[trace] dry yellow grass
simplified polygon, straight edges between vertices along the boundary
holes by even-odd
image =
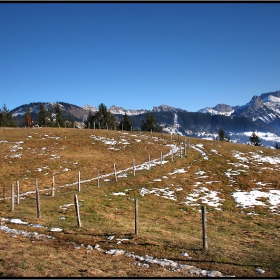
[[[188,138],[192,146],[203,144],[202,150],[207,154],[208,160],[203,159],[201,153],[192,148],[181,159],[177,152],[172,163],[170,155],[166,164],[154,166],[149,170],[136,170],[135,178],[131,169],[125,172],[127,177],[119,177],[115,182],[113,164],[119,171],[132,167],[132,159],[138,165],[151,159],[160,158],[161,151],[165,154],[170,151],[170,135],[154,134],[152,138],[150,133],[108,131],[104,130],[84,130],[56,128],[26,129],[15,129],[1,129],[0,138],[1,164],[0,172],[1,184],[7,186],[7,196],[10,196],[10,186],[19,180],[21,193],[35,190],[35,179],[39,182],[42,218],[36,219],[35,194],[29,194],[16,205],[14,212],[10,211],[10,199],[0,201],[0,213],[2,218],[17,218],[32,224],[38,223],[47,228],[34,228],[2,222],[12,228],[27,230],[54,236],[56,240],[44,241],[21,237],[13,238],[7,233],[0,231],[1,249],[6,253],[1,255],[0,270],[1,276],[26,277],[148,277],[180,277],[191,276],[186,272],[174,272],[154,264],[146,268],[135,265],[134,259],[121,256],[114,257],[94,250],[89,253],[84,249],[75,250],[72,243],[98,245],[107,250],[114,248],[121,249],[143,256],[148,255],[158,258],[166,258],[184,264],[194,265],[203,269],[220,271],[226,275],[234,275],[238,277],[280,277],[279,231],[279,216],[272,213],[268,207],[259,206],[254,209],[258,216],[245,214],[252,209],[243,210],[237,207],[231,195],[236,189],[249,191],[256,187],[257,181],[267,185],[267,189],[271,188],[279,190],[279,167],[265,162],[261,165],[252,159],[244,163],[249,169],[243,166],[236,167],[232,164],[241,162],[233,155],[235,150],[249,157],[255,154],[272,157],[279,157],[279,151],[230,143]],[[221,210],[217,210],[200,199],[199,206],[187,206],[186,197],[195,191],[200,186],[206,186],[212,191],[217,191],[221,200]],[[202,204],[207,206],[208,251],[204,252],[202,248],[201,215],[198,210]],[[139,234],[134,236],[134,201],[137,197],[139,204]],[[82,227],[78,229],[74,205],[74,194],[78,194]],[[81,174],[81,180],[89,180],[81,183],[81,192],[77,192],[77,184],[65,186],[77,182],[79,170]],[[97,180],[90,180],[97,177],[98,169],[101,175],[112,173],[109,177],[103,178],[97,187]],[[52,198],[50,189],[53,175],[55,177],[56,193]],[[234,171],[241,170],[239,175],[229,177],[224,174],[230,169]],[[175,200],[163,198],[165,191],[173,192]],[[142,196],[139,191],[144,188],[155,193]],[[63,232],[50,232],[51,227],[63,228]],[[262,276],[256,272],[259,266],[266,272]],[[193,258],[187,259],[180,254],[185,251]],[[128,239],[118,245],[117,238]],[[185,173],[175,173],[179,169],[185,169]],[[173,144],[178,144],[177,138],[173,137]],[[108,141],[117,141],[110,145]],[[114,240],[108,240],[113,234]],[[3,194],[0,189],[1,199]]]

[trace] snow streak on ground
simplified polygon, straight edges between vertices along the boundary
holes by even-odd
[[[91,251],[96,250],[105,254],[110,255],[113,257],[122,255],[128,258],[132,258],[135,260],[134,265],[140,266],[144,268],[148,268],[152,265],[157,265],[165,268],[172,272],[184,272],[190,274],[190,276],[219,277],[225,277],[228,275],[223,275],[221,272],[213,270],[210,271],[201,269],[194,266],[180,264],[171,260],[165,258],[163,259],[158,259],[148,255],[142,256],[120,249],[115,249],[105,250],[101,248],[99,244],[91,244],[86,245],[82,244],[78,244],[74,242],[71,242],[75,250],[85,250],[88,254]],[[39,240],[55,240],[55,237],[49,235],[41,234],[24,230],[12,229],[7,226],[6,227],[6,223],[11,223],[23,225],[30,227],[43,227],[40,225],[33,225],[23,221],[19,219],[11,219],[1,218],[0,230],[11,235],[13,238],[17,238],[20,234],[23,237],[32,239],[30,240],[34,243]],[[123,242],[129,241],[129,239],[122,239],[116,238],[116,244],[119,244]],[[192,258],[185,252],[182,253],[178,252],[178,255],[184,256],[188,259]],[[55,232],[62,232],[63,230],[59,228],[51,228],[50,231]],[[114,239],[114,235],[108,237],[108,240],[113,241]]]

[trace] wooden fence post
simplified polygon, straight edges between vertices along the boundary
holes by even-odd
[[[37,218],[40,218],[41,217],[40,202],[39,190],[38,185],[38,179],[36,179],[36,194],[37,210]]]
[[[172,157],[172,163],[174,161],[174,157],[173,150],[172,148],[171,159]]]
[[[80,193],[81,189],[80,178],[80,170],[78,173],[78,190]]]
[[[55,194],[55,179],[53,175],[52,180],[52,196],[56,195]]]
[[[206,226],[207,222],[206,221],[206,207],[204,206],[201,207],[202,215],[202,225],[203,241],[203,250],[206,250],[208,248],[207,241]]]
[[[150,158],[150,154],[149,156],[149,162],[148,160],[149,166],[149,170],[151,170]]]
[[[6,186],[4,183],[3,190],[3,201],[7,200],[6,199]]]
[[[180,158],[182,158],[182,147],[180,142]]]
[[[133,159],[133,176],[135,176],[135,159]]]
[[[77,194],[75,194],[74,197],[74,201],[75,207],[77,218],[78,227],[81,227],[82,226],[81,223],[79,210],[79,206]]]
[[[114,163],[114,169],[115,181],[117,181],[117,174],[116,169],[116,165]]]
[[[161,160],[161,167],[162,165],[163,157],[162,152],[161,150],[161,158],[160,156]]]
[[[99,188],[100,184],[100,180],[99,169],[98,172],[98,178],[97,185]]]
[[[13,213],[14,209],[14,186],[12,183],[11,188],[11,210]]]
[[[17,180],[17,204],[19,204],[20,200],[19,202],[20,195],[20,191],[19,180]]]
[[[139,234],[138,233],[138,199],[135,199],[135,210],[134,208],[135,216],[135,235]]]

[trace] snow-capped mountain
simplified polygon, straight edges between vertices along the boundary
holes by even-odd
[[[232,107],[228,105],[224,104],[219,104],[214,107],[207,107],[198,111],[198,112],[203,113],[210,113],[212,115],[220,115],[231,116],[238,107]]]
[[[83,109],[88,111],[97,112],[98,110],[98,108],[96,107],[91,106],[87,104],[82,107]]]
[[[259,96],[254,96],[246,105],[233,107],[225,104],[219,104],[214,107],[208,107],[196,112],[188,112],[187,110],[176,108],[166,105],[154,106],[152,110],[141,109],[137,110],[126,109],[113,105],[108,110],[116,116],[116,121],[119,123],[123,115],[127,114],[130,118],[133,125],[136,130],[141,130],[141,125],[147,112],[154,113],[156,120],[165,132],[195,137],[200,137],[210,139],[215,139],[219,129],[224,129],[233,142],[245,143],[249,133],[256,131],[273,146],[273,141],[278,141],[280,136],[280,91],[265,93]],[[81,107],[71,104],[63,102],[59,102],[63,118],[69,121],[75,121],[78,127],[83,128],[90,111],[96,113],[99,108],[88,105]],[[47,111],[54,111],[56,103],[37,102],[23,105],[11,110],[11,112],[18,126],[24,126],[25,115],[28,108],[35,123],[38,118],[40,104],[43,104]]]
[[[123,107],[118,107],[114,105],[110,107],[109,110],[112,114],[120,115],[124,115],[127,114],[129,116],[143,114],[147,113],[148,110],[141,109],[139,110],[124,109]]]
[[[171,112],[176,113],[182,111],[187,111],[179,108],[175,108],[167,105],[161,105],[158,107],[154,106],[152,111],[155,112]]]
[[[280,121],[280,91],[276,91],[276,92],[265,93],[259,96],[253,96],[253,97],[250,102],[240,107],[232,114],[233,116],[238,115],[242,115],[250,118],[255,121],[255,120],[259,119],[264,122],[268,123],[276,121]]]
[[[280,127],[280,91],[276,91],[274,92],[264,93],[259,96],[255,95],[248,103],[242,106],[238,106],[232,107],[228,105],[223,104],[219,104],[214,107],[207,107],[198,111],[202,113],[209,113],[212,115],[238,116],[244,116],[249,118],[254,121],[259,120],[264,121],[262,122],[269,123],[274,122],[276,126]]]

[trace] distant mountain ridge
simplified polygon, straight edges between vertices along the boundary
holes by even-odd
[[[223,104],[219,104],[214,107],[207,107],[198,111],[198,112],[207,113],[214,115],[241,116],[245,116],[255,121],[258,119],[262,121],[267,123],[276,122],[280,120],[280,90],[274,92],[264,93],[259,96],[255,95],[248,103],[242,106],[238,106],[232,107],[228,105]]]
[[[118,123],[125,113],[129,116],[136,130],[140,130],[142,122],[147,112],[153,112],[158,123],[166,133],[178,133],[184,135],[203,137],[203,135],[215,135],[220,128],[224,129],[227,133],[232,135],[250,131],[260,131],[264,133],[271,133],[280,136],[280,91],[274,92],[264,93],[259,96],[255,95],[249,102],[242,106],[232,106],[224,104],[218,104],[214,107],[207,107],[196,112],[189,112],[183,109],[173,107],[166,105],[154,106],[152,110],[141,109],[139,110],[126,109],[113,105],[108,110],[115,116]],[[63,102],[59,102],[64,120],[74,120],[78,125],[76,126],[82,128],[90,112],[94,113],[98,111],[98,108],[87,104],[83,107]],[[13,115],[18,126],[24,126],[24,116],[26,112],[26,108],[29,108],[32,118],[35,122],[38,117],[39,107],[42,103],[46,109],[54,108],[57,103],[40,102],[35,103],[25,104],[10,111]]]

